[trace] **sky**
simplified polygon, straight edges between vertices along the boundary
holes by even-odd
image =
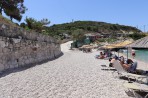
[[[57,24],[68,23],[73,21],[71,20],[78,21],[78,20],[85,21],[97,21],[111,23],[115,24],[117,23],[123,25],[133,26],[143,31],[148,31],[148,0],[24,0],[24,4],[28,9],[26,12],[23,16],[23,18],[21,22],[23,22],[26,17],[31,17],[37,20],[42,20],[40,19],[46,18],[51,22],[50,25]]]

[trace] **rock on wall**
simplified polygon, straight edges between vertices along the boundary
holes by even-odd
[[[61,51],[60,44],[56,42],[56,40],[49,36],[46,36],[32,31],[32,32],[24,30],[24,29],[16,27],[12,27],[8,25],[2,24],[0,24],[0,72],[1,72],[8,69],[21,67],[24,66],[31,66],[34,64],[36,64],[44,61],[47,60],[53,59],[57,57],[61,54]]]

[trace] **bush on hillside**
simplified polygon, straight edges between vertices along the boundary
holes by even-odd
[[[129,37],[130,37],[134,40],[137,40],[142,38],[146,36],[146,34],[142,33],[132,33],[134,34],[130,34]]]

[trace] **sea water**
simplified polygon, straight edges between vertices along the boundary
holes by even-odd
[[[148,63],[148,49],[146,50],[147,49],[141,50],[143,49],[139,50],[135,50],[135,55],[136,53],[135,59],[139,60],[143,62]],[[129,51],[128,53],[128,57],[132,58],[131,53]],[[124,50],[124,54],[127,55],[127,52],[125,51]]]
[[[136,57],[135,58],[146,63],[148,63],[148,50],[136,50],[135,53],[136,53]]]

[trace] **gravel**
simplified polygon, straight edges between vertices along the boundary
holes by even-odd
[[[102,70],[100,65],[107,65],[109,64],[108,60],[103,60],[95,59],[95,55],[100,53],[98,51],[94,51],[91,53],[84,53],[81,51],[63,50],[69,48],[63,48],[68,46],[70,45],[64,44],[62,47],[63,51],[64,55],[57,59],[40,65],[36,65],[36,66],[23,70],[12,73],[9,74],[0,78],[0,98],[131,98],[125,93],[125,89],[123,86],[123,82],[127,81],[122,79],[117,78],[113,78],[112,71]]]

